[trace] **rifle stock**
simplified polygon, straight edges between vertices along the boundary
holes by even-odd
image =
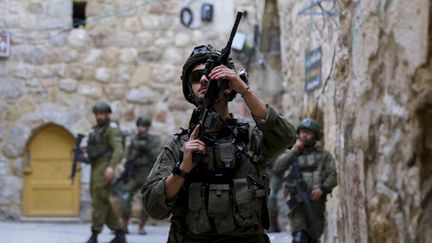
[[[72,151],[73,155],[71,173],[69,177],[70,181],[71,179],[71,184],[72,186],[74,182],[74,178],[76,174],[77,168],[77,163],[80,162],[81,162],[82,158],[80,149],[80,145],[82,141],[82,139],[86,136],[82,134],[77,134],[77,139],[76,137],[75,145]]]
[[[305,209],[308,222],[312,230],[316,233],[318,233],[320,228],[321,228],[321,222],[316,218],[314,213],[312,209],[311,203],[309,197],[308,187],[306,182],[304,181],[301,173],[299,167],[298,157],[296,155],[293,160],[292,169],[293,175],[296,179],[295,184],[295,188],[294,188],[296,195],[296,200],[300,203],[302,203]]]
[[[227,80],[215,80],[209,79],[209,84],[207,91],[204,97],[204,102],[203,107],[198,109],[199,114],[198,118],[198,122],[192,121],[189,123],[192,125],[190,129],[190,134],[193,130],[195,125],[200,124],[200,129],[198,133],[198,139],[204,142],[208,146],[212,146],[214,143],[213,139],[205,136],[205,132],[206,130],[214,127],[218,118],[218,116],[213,107],[221,92],[224,90],[229,88]],[[243,12],[238,12],[236,18],[235,22],[231,31],[229,39],[226,46],[222,50],[220,56],[216,55],[212,55],[207,61],[205,65],[205,75],[209,78],[209,75],[214,68],[221,65],[228,64],[232,43],[233,40],[238,28],[238,26],[243,15]],[[193,158],[193,162],[198,162],[202,160],[202,155],[198,153],[194,153]],[[191,117],[194,119],[194,116]]]

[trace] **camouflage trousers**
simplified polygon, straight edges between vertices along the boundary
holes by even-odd
[[[122,218],[128,219],[131,217],[132,211],[132,204],[134,197],[135,196],[137,192],[139,192],[143,185],[144,184],[137,179],[133,178],[134,179],[130,179],[127,183],[122,183],[120,184],[118,189],[118,193],[121,203]],[[148,215],[144,208],[145,207],[141,207],[140,214],[142,220],[146,220],[148,219]]]
[[[104,178],[104,174],[105,170],[108,166],[108,163],[101,162],[95,165],[92,165],[90,190],[92,199],[92,231],[101,232],[105,223],[111,230],[118,230],[122,229],[119,219],[112,206],[110,202],[109,198],[111,194],[111,183],[106,181]]]

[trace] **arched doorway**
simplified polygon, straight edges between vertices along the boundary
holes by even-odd
[[[57,217],[78,216],[79,212],[80,184],[80,174],[77,173],[73,186],[69,178],[70,173],[72,156],[71,152],[73,148],[75,139],[70,133],[63,128],[54,124],[50,124],[43,127],[37,131],[27,144],[24,172],[23,209],[23,215],[30,217]]]

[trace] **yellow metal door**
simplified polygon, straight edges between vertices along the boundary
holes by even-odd
[[[27,157],[25,162],[24,175],[23,214],[26,216],[56,217],[63,216],[78,216],[79,212],[80,180],[80,174],[77,172],[73,186],[68,178],[71,168],[72,151],[74,144],[74,137],[64,129],[55,125],[49,125],[42,128],[32,137],[27,146]]]

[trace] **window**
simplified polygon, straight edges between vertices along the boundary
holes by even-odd
[[[72,15],[73,21],[73,26],[74,28],[78,28],[81,26],[85,26],[86,24],[86,16],[85,12],[86,6],[86,2],[84,1],[73,1],[73,11]]]

